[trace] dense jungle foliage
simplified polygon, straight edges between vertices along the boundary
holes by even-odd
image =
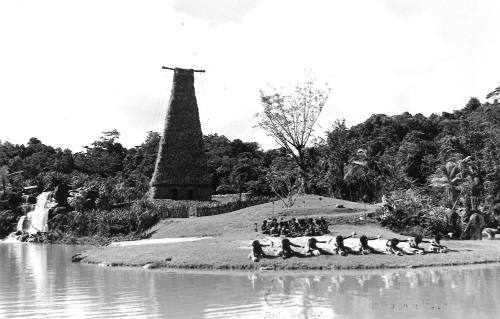
[[[373,115],[363,123],[348,128],[343,121],[336,120],[330,129],[314,146],[307,148],[306,157],[307,163],[306,192],[356,201],[380,201],[382,196],[392,190],[434,186],[436,198],[451,195],[443,199],[451,201],[459,195],[496,196],[500,191],[500,104],[482,104],[473,97],[465,107],[452,113],[433,114],[428,117],[418,114],[412,115],[408,113],[392,116],[380,114]],[[142,198],[148,188],[148,184],[153,172],[160,135],[155,132],[149,132],[144,143],[128,150],[119,143],[119,131],[104,132],[100,139],[87,146],[84,151],[75,153],[46,145],[36,138],[31,138],[26,145],[17,145],[0,141],[0,191],[5,194],[19,192],[22,187],[35,185],[42,191],[65,181],[73,189],[84,187],[93,191],[96,198],[103,202],[120,203]],[[237,139],[232,141],[219,134],[203,136],[214,193],[229,193],[248,192],[255,195],[273,195],[269,181],[275,175],[297,175],[289,154],[284,149],[262,150],[257,142],[243,142]],[[458,168],[465,158],[470,173],[466,174]],[[462,174],[458,181],[453,174]]]
[[[284,148],[263,151],[257,142],[245,142],[214,134],[203,137],[214,194],[246,193],[250,196],[276,196],[284,198],[300,190],[325,196],[332,196],[353,201],[380,202],[384,196],[394,203],[393,208],[406,201],[418,203],[419,208],[409,215],[404,208],[383,216],[382,223],[389,228],[402,230],[411,227],[423,227],[429,232],[446,231],[445,210],[459,206],[484,206],[500,196],[500,103],[481,104],[478,99],[472,98],[464,107],[451,113],[433,114],[428,117],[418,114],[405,113],[393,116],[375,114],[362,123],[348,128],[344,121],[336,120],[328,131],[317,139],[315,145],[305,148],[303,165],[300,169],[290,152]],[[73,193],[67,206],[74,212],[108,210],[120,203],[130,202],[143,198],[147,191],[154,167],[160,136],[157,132],[148,132],[146,139],[141,145],[128,149],[120,144],[118,131],[103,132],[102,137],[77,153],[46,145],[33,136],[25,146],[0,141],[0,221],[11,225],[17,217],[23,187],[36,185],[38,193],[61,184],[67,185]],[[100,233],[109,233],[115,230],[91,224]],[[132,214],[129,219],[140,220],[141,216]],[[68,221],[60,225],[75,228]],[[402,211],[407,218],[397,218]]]

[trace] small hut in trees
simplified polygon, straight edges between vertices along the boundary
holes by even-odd
[[[151,182],[150,195],[152,199],[197,200],[211,200],[210,178],[207,172],[207,158],[205,153],[197,103],[194,86],[194,72],[203,72],[190,69],[172,68],[162,67],[174,71],[172,90],[165,122],[163,134],[161,139],[153,176]]]

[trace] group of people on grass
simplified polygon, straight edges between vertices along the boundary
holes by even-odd
[[[291,238],[305,236],[317,236],[324,235],[329,233],[327,221],[323,217],[319,218],[298,218],[300,219],[292,218],[285,221],[282,217],[279,221],[275,218],[262,221],[261,228],[262,234],[264,234],[275,237],[285,236]]]
[[[433,240],[429,241],[425,240],[420,236],[412,237],[405,240],[394,238],[386,240],[385,250],[378,250],[369,245],[369,241],[372,240],[380,239],[380,236],[374,237],[369,237],[365,235],[359,236],[359,241],[354,247],[346,246],[343,241],[349,238],[353,238],[357,235],[355,231],[351,235],[345,236],[339,235],[327,241],[320,241],[313,237],[309,238],[305,246],[294,243],[288,238],[282,238],[281,245],[276,253],[265,253],[262,247],[274,247],[273,241],[269,244],[264,244],[255,239],[252,243],[252,251],[249,255],[249,258],[256,262],[263,258],[270,258],[281,257],[285,259],[292,257],[306,257],[324,255],[337,255],[346,256],[349,254],[360,254],[364,255],[371,254],[393,254],[401,256],[407,254],[411,255],[416,254],[423,254],[427,252],[440,253],[445,253],[449,250],[440,243],[441,235],[436,235]],[[403,249],[397,245],[403,242],[408,242],[408,249]],[[424,243],[430,244],[426,250],[418,245]],[[326,244],[326,247],[318,247],[318,243]],[[295,248],[300,248],[300,250],[294,249]]]

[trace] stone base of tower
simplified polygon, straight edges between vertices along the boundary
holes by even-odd
[[[150,189],[150,199],[161,199],[184,200],[188,200],[211,201],[211,188],[207,186],[198,186],[200,185],[193,186],[165,185],[161,185],[157,186],[152,186]]]

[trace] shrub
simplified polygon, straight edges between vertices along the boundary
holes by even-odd
[[[14,210],[21,204],[22,200],[21,194],[20,193],[12,192],[5,192],[0,195],[0,211],[1,209],[8,210]]]
[[[49,171],[51,172],[46,172],[38,173],[40,174],[36,177],[37,183],[41,189],[46,190],[53,189],[57,186],[61,184],[65,184],[66,185],[70,183],[70,179],[69,175],[54,171]]]
[[[250,181],[247,183],[248,187],[249,196],[252,197],[260,197],[267,196],[269,197],[274,195],[269,185],[264,177],[260,177],[257,181]]]
[[[62,214],[55,216],[50,222],[50,227],[53,231],[65,233],[70,233],[77,236],[91,236],[98,235],[104,237],[126,236],[131,234],[139,236],[143,233],[151,228],[160,221],[160,213],[152,204],[145,201],[140,201],[133,204],[130,208],[124,209],[100,210],[99,209],[81,212],[74,211],[66,214]]]
[[[448,210],[444,207],[433,204],[431,197],[415,189],[401,190],[391,192],[385,199],[382,213],[379,218],[381,225],[397,232],[410,235],[420,235],[427,236],[439,233],[444,234],[450,231],[447,218],[447,214]]]
[[[0,238],[6,237],[8,234],[15,230],[17,222],[17,217],[15,213],[11,210],[7,210],[3,211],[0,211]]]
[[[77,211],[82,211],[84,207],[85,201],[85,199],[83,195],[79,193],[77,193],[70,197],[68,199],[68,204],[69,204],[71,208],[75,209]]]
[[[448,209],[444,207],[440,206],[441,207],[432,207],[424,213],[424,217],[421,224],[424,228],[428,234],[436,234],[440,233],[443,234],[447,233],[451,231],[451,229],[449,229],[447,215]]]

